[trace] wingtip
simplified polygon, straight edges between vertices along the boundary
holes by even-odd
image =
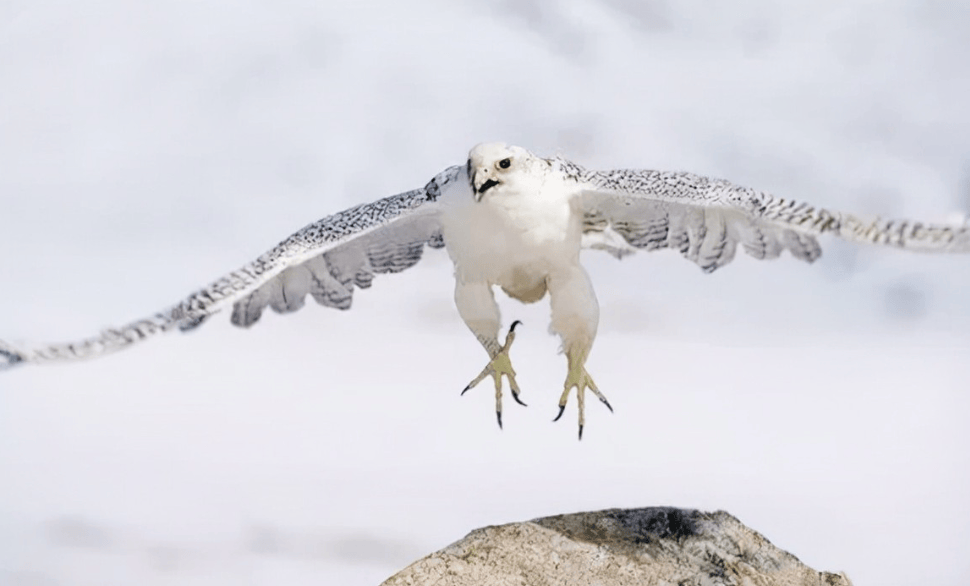
[[[0,341],[0,371],[8,369],[23,363],[25,358],[18,352],[8,345]]]

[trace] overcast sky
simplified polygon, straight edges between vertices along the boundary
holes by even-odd
[[[403,274],[378,277],[346,313],[311,305],[288,317],[271,314],[245,332],[220,315],[190,335],[171,335],[94,362],[20,369],[0,374],[0,580],[13,584],[376,584],[403,566],[481,526],[582,510],[659,505],[723,509],[819,570],[846,571],[857,585],[967,584],[970,546],[970,260],[863,248],[825,239],[823,259],[810,266],[785,257],[769,263],[742,258],[710,276],[669,250],[617,261],[599,252],[583,256],[602,305],[600,333],[587,367],[617,412],[589,403],[584,441],[575,440],[575,403],[552,425],[566,366],[547,330],[548,306],[501,302],[505,318],[525,321],[511,353],[529,408],[508,403],[504,431],[497,430],[489,388],[457,395],[486,357],[453,308],[451,268],[442,250]],[[742,2],[594,0],[499,2],[334,3],[251,0],[149,3],[48,0],[0,4],[0,339],[65,341],[154,312],[261,253],[302,225],[351,205],[420,186],[479,142],[500,139],[596,168],[643,167],[703,173],[841,211],[942,221],[970,210],[970,5],[960,2]]]

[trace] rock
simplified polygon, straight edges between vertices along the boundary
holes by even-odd
[[[384,582],[382,586],[538,585],[569,584],[594,584],[606,586],[641,585],[728,586],[852,586],[846,575],[815,571],[803,564],[794,556],[778,548],[726,512],[707,513],[694,510],[663,507],[620,509],[557,516],[475,530],[463,539],[414,563]]]

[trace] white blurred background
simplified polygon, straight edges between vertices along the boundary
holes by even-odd
[[[480,526],[583,510],[663,505],[726,510],[815,568],[847,572],[857,585],[965,585],[970,573],[970,260],[855,247],[826,238],[824,258],[810,266],[786,257],[769,263],[743,258],[710,276],[669,250],[617,261],[599,252],[585,256],[602,305],[601,332],[588,367],[617,413],[590,402],[585,438],[576,442],[575,399],[561,422],[551,424],[566,368],[547,327],[547,306],[502,302],[505,317],[525,321],[512,353],[528,409],[507,401],[504,432],[496,427],[488,384],[459,399],[458,392],[484,365],[485,355],[453,309],[451,268],[443,251],[430,251],[419,266],[359,292],[349,313],[311,305],[294,315],[268,314],[249,331],[235,329],[220,315],[190,335],[174,334],[100,360],[0,374],[0,583],[12,585],[372,584]],[[505,140],[549,156],[559,152],[589,167],[647,167],[709,174],[815,204],[872,215],[941,220],[970,206],[970,4],[953,0],[739,2],[636,0],[332,3],[285,0],[127,2],[120,0],[0,1],[0,339],[62,342],[151,313],[263,252],[296,229],[331,212],[418,186],[483,140]]]

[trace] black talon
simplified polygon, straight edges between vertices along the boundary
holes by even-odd
[[[599,399],[601,400],[610,411],[612,414],[614,411],[612,407],[608,401],[604,398]]]
[[[559,420],[563,414],[565,409],[565,405],[561,405],[560,408],[559,412],[555,418],[554,417],[553,422],[555,422]]]
[[[522,325],[522,322],[519,320],[515,320],[511,325],[509,331],[509,333],[513,333],[515,329],[518,325]]]
[[[518,403],[523,406],[528,406],[519,398],[519,394],[513,391],[512,394],[514,400]]]
[[[503,430],[502,419],[502,414],[500,410],[496,412],[498,424],[501,430],[502,428]]]
[[[579,425],[578,436],[578,440],[580,441],[582,440],[583,430],[583,425]]]
[[[469,385],[470,386],[466,386],[460,394],[460,396],[463,396],[469,389],[470,391],[471,386]]]

